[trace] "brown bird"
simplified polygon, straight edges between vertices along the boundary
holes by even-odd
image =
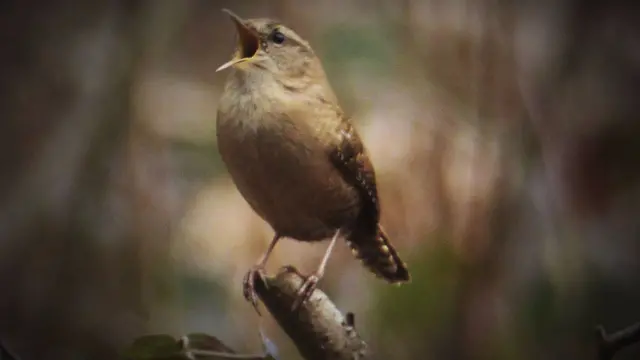
[[[255,212],[274,228],[275,234],[267,250],[247,274],[243,284],[245,297],[256,306],[254,283],[256,276],[261,276],[268,258],[278,241],[284,237],[307,242],[332,239],[317,270],[304,281],[294,308],[310,295],[323,275],[330,255],[337,239],[344,238],[354,253],[373,274],[391,283],[407,282],[410,278],[408,270],[379,224],[380,212],[374,169],[358,133],[340,107],[319,60],[307,42],[289,28],[272,19],[244,19],[225,9],[236,27],[239,43],[232,60],[219,67],[216,71],[231,68],[217,112],[217,135],[219,152],[237,188]]]

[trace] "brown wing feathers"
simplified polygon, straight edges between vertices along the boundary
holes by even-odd
[[[339,131],[340,137],[338,145],[331,153],[331,159],[342,174],[343,179],[358,189],[361,199],[361,209],[357,219],[350,229],[347,240],[355,257],[361,260],[365,266],[376,275],[392,283],[409,281],[410,277],[406,265],[400,258],[397,252],[391,244],[385,232],[379,225],[380,211],[374,169],[361,140],[354,127],[348,120],[344,119],[340,125]]]

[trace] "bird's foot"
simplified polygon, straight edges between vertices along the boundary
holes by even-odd
[[[259,266],[254,266],[248,271],[244,277],[243,282],[243,294],[246,300],[250,302],[258,314],[261,315],[261,314],[258,308],[258,297],[255,288],[255,282],[258,277],[261,281],[266,284],[264,270],[264,268]]]
[[[319,281],[321,277],[319,274],[314,273],[305,278],[303,283],[299,289],[295,300],[292,306],[292,311],[296,311],[306,300],[310,298],[310,297],[317,287]]]
[[[305,276],[300,273],[293,265],[284,265],[279,269],[278,274],[293,273],[294,273],[301,277],[301,278],[305,278]]]

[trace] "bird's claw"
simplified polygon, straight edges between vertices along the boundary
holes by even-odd
[[[259,277],[263,283],[267,284],[266,283],[264,275],[264,269],[260,267],[252,267],[245,275],[243,281],[243,294],[245,299],[251,303],[257,313],[261,316],[261,314],[258,308],[258,297],[255,289],[255,285],[256,277]]]
[[[294,273],[301,277],[301,278],[305,278],[304,277],[293,265],[285,265],[280,268],[278,273],[281,274],[290,273]]]
[[[292,306],[292,311],[296,311],[306,300],[310,298],[310,297],[317,287],[318,281],[319,283],[320,277],[316,274],[312,274],[306,278],[297,293],[296,299]]]

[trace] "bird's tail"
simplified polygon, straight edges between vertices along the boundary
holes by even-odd
[[[351,234],[348,239],[348,243],[354,256],[362,261],[363,265],[377,276],[391,283],[402,283],[410,281],[410,276],[406,265],[400,258],[399,254],[391,244],[385,231],[379,226],[375,237],[369,236],[364,236],[356,232]]]

